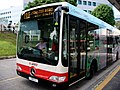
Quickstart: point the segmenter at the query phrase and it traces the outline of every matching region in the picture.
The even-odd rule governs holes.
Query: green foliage
[[[16,46],[11,43],[12,42],[0,41],[0,56],[9,56],[17,54],[16,53]]]
[[[6,56],[15,55],[16,53],[16,35],[12,33],[0,33],[0,56]]]
[[[42,5],[47,4],[59,2],[68,2],[76,6],[76,4],[77,0],[34,0],[33,2],[29,2],[25,8],[25,10],[33,7]]]
[[[100,5],[94,9],[94,10],[91,14],[104,21],[113,26],[115,25],[114,14],[112,8],[105,4],[102,4]]]
[[[77,0],[64,0],[67,2],[75,6],[77,5]]]

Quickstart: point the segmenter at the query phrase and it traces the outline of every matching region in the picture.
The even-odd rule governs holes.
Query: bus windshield
[[[59,48],[58,50],[59,44],[59,37],[58,39],[59,35],[59,27],[54,27],[53,22],[53,17],[48,17],[46,18],[38,19],[23,21],[21,21],[20,29],[18,33],[17,50],[17,52],[18,58],[26,60],[33,61],[45,64],[52,65],[57,65],[59,56],[58,57]]]

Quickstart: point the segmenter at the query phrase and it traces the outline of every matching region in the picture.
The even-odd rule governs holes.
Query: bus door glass
[[[71,16],[70,15],[69,22],[69,60],[70,58],[69,65],[69,69],[70,73],[69,71],[70,78],[75,77],[78,75],[77,72],[77,54],[78,56],[77,48],[78,50],[77,41],[78,41],[77,38],[77,33],[76,35],[77,27],[77,19]]]
[[[86,26],[86,22],[82,20],[78,20],[77,18],[70,16],[69,19],[69,35],[68,33],[69,37],[69,75],[71,80],[72,80],[71,78],[76,78],[74,77],[81,78],[85,76],[86,56],[86,30],[85,32]]]
[[[79,72],[79,73],[81,77],[85,76],[85,68],[86,64],[85,66],[86,62],[86,59],[87,61],[86,56],[86,21],[85,21],[81,19],[79,25],[79,30],[77,30],[81,33],[79,35],[80,41],[79,39],[80,43],[79,47],[80,53],[80,57],[78,62],[80,63],[78,64],[80,69]]]

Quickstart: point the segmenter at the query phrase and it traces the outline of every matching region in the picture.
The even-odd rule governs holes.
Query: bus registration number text
[[[35,82],[39,83],[38,82],[38,79],[32,78],[34,77],[29,77],[29,80]]]

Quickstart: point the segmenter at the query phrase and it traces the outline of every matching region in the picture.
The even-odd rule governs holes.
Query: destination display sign
[[[58,6],[49,6],[51,7],[47,7],[35,9],[24,13],[22,16],[22,20],[32,19],[40,17],[44,17],[53,15],[54,11]]]

